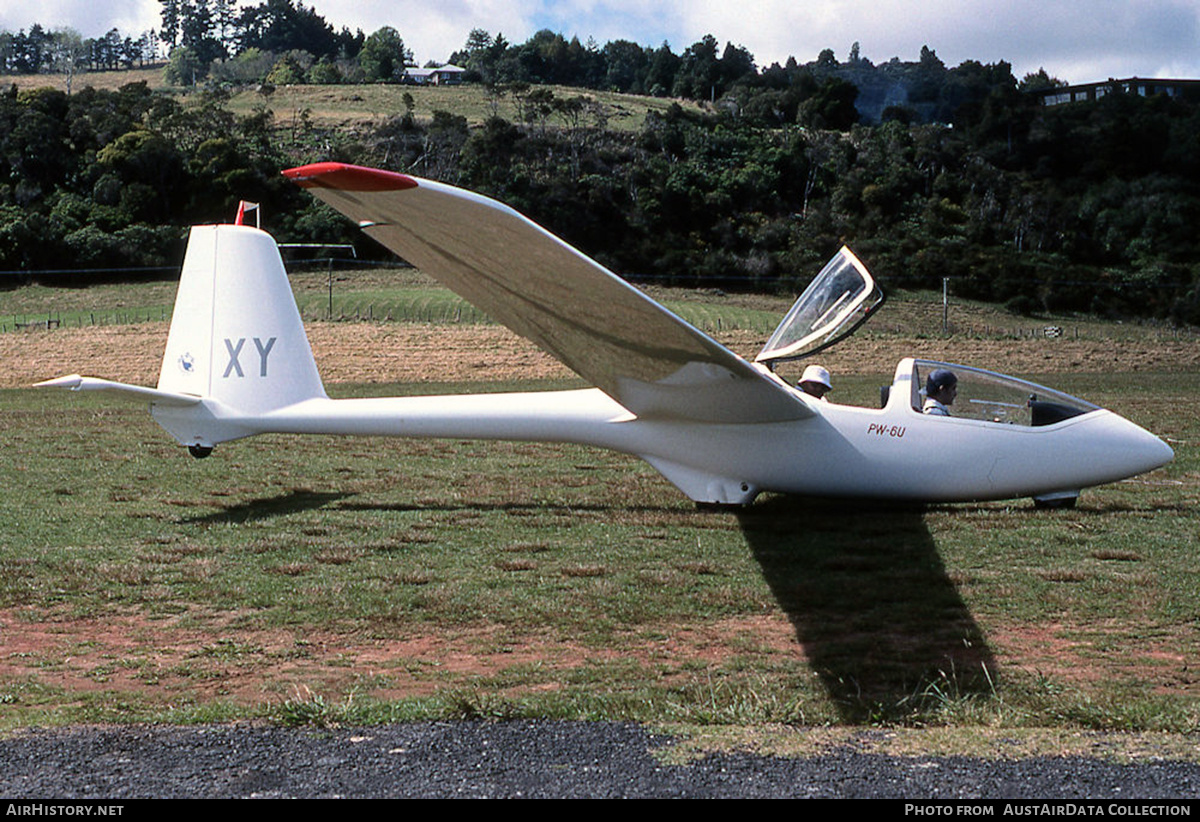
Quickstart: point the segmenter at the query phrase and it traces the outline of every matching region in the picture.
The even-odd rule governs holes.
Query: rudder
[[[157,389],[211,398],[242,415],[257,415],[304,400],[326,396],[275,241],[267,233],[244,225],[194,226],[191,231]]]

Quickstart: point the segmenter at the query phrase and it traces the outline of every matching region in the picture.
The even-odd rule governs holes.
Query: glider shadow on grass
[[[341,492],[317,492],[306,490],[294,490],[279,496],[263,497],[239,502],[228,505],[215,512],[184,519],[184,524],[203,525],[232,524],[268,520],[293,514],[324,508],[353,494]]]
[[[806,654],[845,722],[893,721],[925,712],[945,701],[989,697],[994,693],[996,665],[983,635],[949,577],[924,520],[923,508],[836,503],[779,497],[746,509],[739,516],[744,535],[778,604],[787,615]]]

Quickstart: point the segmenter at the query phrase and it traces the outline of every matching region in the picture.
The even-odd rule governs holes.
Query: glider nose
[[[1159,467],[1172,461],[1174,457],[1174,451],[1169,445],[1157,436],[1150,434],[1151,443],[1148,444],[1148,452],[1150,452],[1154,461],[1153,468]]]
[[[1114,433],[1118,435],[1111,444],[1113,451],[1127,470],[1126,477],[1147,472],[1169,463],[1174,457],[1174,450],[1157,436],[1118,415],[1114,415],[1120,424]]]

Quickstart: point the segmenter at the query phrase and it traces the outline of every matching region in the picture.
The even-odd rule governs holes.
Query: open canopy
[[[757,356],[755,361],[772,365],[776,362],[798,359],[828,348],[852,333],[884,303],[884,294],[860,260],[844,246],[822,270],[798,299]]]

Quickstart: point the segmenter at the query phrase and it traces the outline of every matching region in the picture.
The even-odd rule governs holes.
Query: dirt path
[[[503,381],[571,377],[571,373],[551,356],[502,327],[379,323],[310,323],[307,329],[321,375],[326,383]],[[1048,339],[995,340],[955,337],[946,340],[893,337],[859,337],[821,359],[834,373],[889,373],[900,357],[915,356],[972,364],[1018,374],[1047,374],[1068,372],[1159,371],[1200,368],[1200,344],[1151,336],[1135,341]],[[51,377],[75,373],[147,385],[156,383],[167,331],[165,322],[95,328],[42,330],[0,335],[0,388],[21,387]],[[759,334],[737,330],[720,336],[722,342],[742,355],[752,356],[764,342]]]

